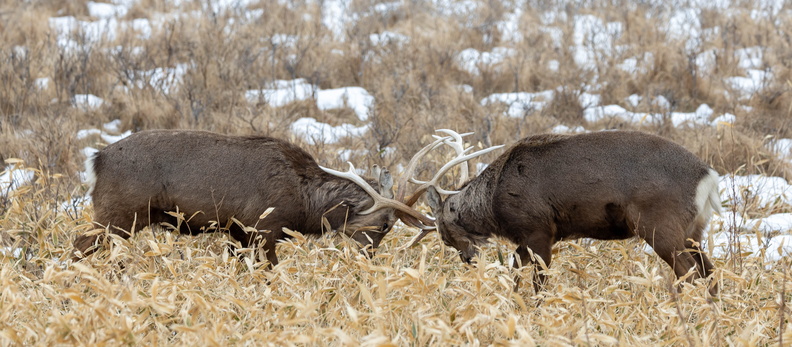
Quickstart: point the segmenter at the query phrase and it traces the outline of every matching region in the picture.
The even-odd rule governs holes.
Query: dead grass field
[[[100,23],[84,1],[0,1],[0,158],[8,167],[29,168],[36,173],[28,184],[0,194],[0,303],[0,345],[532,345],[792,345],[792,260],[788,254],[773,262],[734,243],[723,257],[714,257],[721,293],[710,301],[703,284],[676,291],[671,269],[636,240],[622,242],[564,241],[556,245],[548,290],[537,295],[528,287],[512,292],[514,271],[506,265],[513,246],[497,241],[487,248],[476,266],[467,266],[433,234],[415,248],[401,249],[417,231],[397,225],[371,260],[359,255],[353,242],[335,234],[308,241],[298,237],[279,246],[280,265],[270,271],[248,257],[241,261],[226,251],[227,236],[217,234],[189,237],[147,228],[129,240],[117,240],[80,263],[66,263],[74,236],[89,229],[92,207],[84,202],[85,187],[80,180],[85,146],[102,147],[100,136],[76,137],[77,132],[119,119],[122,131],[161,128],[203,129],[230,134],[259,134],[285,138],[302,145],[324,165],[342,167],[339,149],[352,149],[350,160],[360,168],[376,164],[396,168],[430,140],[437,127],[476,132],[469,140],[474,145],[510,144],[527,135],[552,131],[558,125],[588,129],[637,129],[665,136],[684,145],[723,174],[759,174],[792,179],[791,162],[768,147],[777,139],[792,138],[792,6],[783,3],[765,8],[751,1],[734,1],[726,8],[688,2],[471,0],[462,2],[350,0],[346,11],[356,19],[345,23],[340,38],[323,24],[322,1],[248,1],[213,14],[207,1],[138,0],[115,22],[100,28],[102,40],[81,29],[64,36],[52,30],[51,18],[71,16],[80,21]],[[275,81],[301,78],[322,89],[358,86],[374,96],[366,135],[313,145],[288,130],[302,116],[330,124],[366,125],[349,108],[323,109],[305,99],[276,108],[265,100],[248,101],[245,91],[266,88]],[[525,109],[519,117],[507,115],[509,104],[480,102],[495,93],[539,92],[556,90],[554,98],[540,109]],[[590,120],[582,96],[599,94],[599,105],[620,105],[629,111],[663,115],[658,121],[632,122],[614,117]],[[662,29],[679,9],[695,8],[695,45]],[[673,112],[695,112],[704,103],[714,111],[708,121],[729,113],[735,121],[710,125],[674,126]],[[576,43],[581,18],[593,18],[622,28],[604,43],[595,35]],[[780,200],[773,204],[725,205],[725,210],[753,218],[792,211],[792,206]],[[504,47],[512,51],[497,63],[478,62],[474,73],[458,61],[465,48],[489,53]],[[750,76],[757,71],[770,74],[748,93],[732,78]],[[97,107],[81,106],[75,96],[91,94],[105,101]],[[504,31],[501,21],[516,13],[517,29]],[[747,66],[742,64],[747,47],[762,53]],[[405,37],[374,41],[371,34],[398,33]],[[435,157],[420,169],[427,175],[443,158]],[[146,27],[123,24],[145,19],[157,24]],[[153,78],[156,68],[173,79]],[[489,154],[479,161],[487,164],[498,154]],[[732,234],[761,232],[733,228]],[[506,36],[519,32],[520,41]],[[591,55],[581,64],[581,52]],[[641,102],[626,102],[634,94]]]

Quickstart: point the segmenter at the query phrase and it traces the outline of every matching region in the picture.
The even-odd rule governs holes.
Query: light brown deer
[[[584,237],[603,240],[612,240],[639,237],[645,240],[664,261],[668,263],[678,278],[686,275],[690,269],[696,268],[687,281],[710,276],[714,267],[701,248],[702,232],[713,212],[720,211],[717,173],[693,154],[677,144],[660,137],[639,132],[607,131],[576,135],[538,135],[521,140],[496,159],[477,177],[461,186],[458,193],[443,200],[434,187],[428,189],[427,199],[436,219],[435,224],[445,244],[457,249],[463,261],[469,262],[477,255],[478,247],[495,235],[516,243],[517,266],[524,264],[536,265],[539,260],[550,266],[552,246],[556,241]],[[538,294],[547,278],[537,267],[534,272],[534,287]],[[412,243],[418,242],[431,229],[425,229]],[[713,295],[717,293],[717,285],[712,283],[709,290]]]
[[[277,265],[276,241],[291,237],[282,228],[299,231],[307,235],[319,235],[330,230],[343,232],[365,247],[376,248],[400,217],[407,225],[432,230],[435,221],[403,203],[406,184],[399,187],[399,200],[393,199],[393,179],[388,170],[374,168],[375,179],[363,179],[355,173],[351,163],[349,172],[341,172],[319,166],[306,151],[286,141],[269,137],[250,136],[246,137],[228,136],[202,131],[170,130],[155,130],[139,132],[104,148],[86,161],[86,169],[94,207],[94,225],[127,239],[134,231],[153,224],[166,223],[178,227],[180,232],[186,234],[226,231],[245,247],[261,245],[271,266]],[[93,252],[104,234],[95,231],[78,236],[74,242],[74,260],[82,258]],[[445,135],[418,152],[411,162],[414,167],[419,157],[453,138]],[[266,217],[260,218],[268,208],[274,208]],[[468,155],[469,159],[484,153]],[[454,132],[444,131],[458,137]]]

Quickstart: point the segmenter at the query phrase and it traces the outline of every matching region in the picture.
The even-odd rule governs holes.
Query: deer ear
[[[379,182],[381,182],[380,178],[381,172],[382,170],[380,166],[376,164],[374,164],[371,169],[371,173],[373,178],[379,180]]]
[[[438,214],[441,210],[443,202],[440,197],[439,193],[437,191],[434,187],[430,186],[426,191],[426,198],[429,205],[434,214]]]
[[[393,188],[393,184],[394,184],[392,176],[388,169],[382,169],[379,173],[379,193],[384,197],[390,199],[394,198]]]

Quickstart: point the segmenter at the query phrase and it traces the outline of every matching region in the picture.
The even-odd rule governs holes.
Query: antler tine
[[[417,244],[427,235],[433,231],[437,229],[435,228],[431,228],[433,229],[422,229],[420,233],[415,237],[411,240],[405,248],[409,248],[412,247]]]
[[[474,147],[470,147],[467,149],[465,149],[463,137],[474,134],[471,132],[461,134],[449,129],[438,129],[437,132],[444,133],[452,137],[455,141],[444,141],[444,145],[445,144],[453,148],[458,156],[461,156]],[[469,175],[469,168],[467,162],[462,162],[460,168],[460,177],[458,185],[461,185],[468,181]],[[439,137],[435,135],[436,138]]]
[[[461,134],[449,129],[438,129],[435,131],[449,135],[447,136],[431,135],[437,140],[426,146],[413,156],[409,162],[398,182],[398,190],[395,199],[404,203],[405,199],[407,182],[417,181],[421,182],[414,178],[413,175],[419,163],[419,160],[425,156],[430,151],[438,147],[441,143],[445,143],[455,149],[457,156],[461,156],[472,148],[464,149],[464,144],[462,137],[470,135],[475,133],[471,132]],[[412,203],[407,203],[408,206],[412,206],[419,195],[413,194],[409,200]],[[467,168],[463,167],[464,176],[462,182],[467,181]],[[453,138],[455,141],[448,141]]]
[[[450,195],[458,193],[458,191],[452,191],[443,189],[438,186],[437,181],[449,170],[454,166],[458,164],[503,147],[505,145],[498,145],[481,150],[473,153],[458,157],[447,163],[437,172],[433,178],[428,181],[422,181],[411,178],[411,183],[420,184],[411,197],[405,201],[406,205],[410,206],[414,205],[426,189],[433,185],[439,193],[446,195]]]
[[[394,200],[400,201],[404,201],[404,197],[406,194],[407,183],[411,178],[419,163],[419,160],[423,158],[427,153],[436,148],[444,141],[448,140],[449,137],[439,137],[432,143],[424,147],[411,158],[404,170],[398,181],[398,186],[397,193]]]
[[[382,196],[375,190],[361,177],[355,172],[355,167],[351,162],[347,162],[349,166],[348,172],[343,172],[328,168],[320,166],[322,170],[332,175],[343,178],[347,179],[355,183],[366,191],[370,195],[375,198],[375,204],[372,208],[376,207],[377,203],[377,198]],[[368,214],[372,212],[367,210],[366,213],[360,213],[363,214]]]
[[[433,225],[426,225],[416,218],[407,214],[397,210],[396,213],[396,217],[400,219],[403,223],[409,226],[415,227],[422,230],[434,230],[437,228]]]
[[[504,145],[499,145],[477,151],[473,153],[457,157],[447,163],[435,174],[433,178],[428,181],[421,181],[411,178],[410,182],[420,185],[416,192],[416,193],[425,191],[429,186],[433,186],[442,194],[449,195],[458,193],[458,191],[449,191],[438,187],[437,181],[449,170],[454,166],[495,150],[504,147]]]
[[[417,244],[427,235],[432,232],[436,230],[436,227],[432,227],[430,228],[426,228],[421,230],[421,232],[410,241],[407,245],[397,248],[397,251],[402,251],[412,247]]]
[[[400,201],[383,197],[375,190],[361,177],[355,172],[355,168],[351,162],[348,162],[349,168],[348,172],[343,172],[319,166],[322,170],[332,175],[350,180],[362,188],[373,198],[374,204],[368,209],[358,213],[363,215],[372,213],[377,210],[385,208],[392,208],[418,220],[425,225],[434,225],[434,219],[424,215]]]

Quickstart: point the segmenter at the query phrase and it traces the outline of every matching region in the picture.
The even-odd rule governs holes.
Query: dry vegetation
[[[792,50],[789,7],[775,17],[750,17],[751,2],[736,1],[731,17],[716,10],[701,10],[702,28],[720,28],[717,35],[705,36],[700,49],[718,51],[713,72],[700,73],[683,41],[670,40],[657,28],[671,7],[620,1],[526,1],[520,21],[523,43],[503,42],[496,23],[515,6],[509,0],[470,1],[482,5],[473,12],[439,16],[431,1],[407,1],[391,12],[375,11],[376,0],[352,0],[350,7],[359,19],[346,28],[344,41],[336,39],[321,23],[320,6],[312,1],[263,1],[248,8],[263,10],[261,17],[245,18],[243,10],[211,14],[200,9],[203,2],[184,0],[179,12],[194,14],[169,17],[144,40],[132,29],[119,31],[116,37],[70,49],[59,46],[47,18],[69,15],[92,21],[83,1],[1,1],[0,6],[0,160],[20,158],[37,173],[32,183],[0,198],[0,237],[5,247],[22,248],[22,253],[0,255],[0,345],[62,344],[371,345],[483,344],[600,345],[771,345],[792,343],[792,274],[789,256],[771,264],[734,246],[728,257],[715,259],[722,294],[710,301],[702,284],[675,292],[672,272],[655,254],[643,252],[640,242],[564,242],[557,245],[548,291],[536,296],[529,287],[513,293],[513,271],[506,266],[512,245],[497,243],[485,250],[477,266],[467,267],[433,235],[413,249],[400,249],[416,231],[398,227],[385,240],[374,259],[366,259],[342,236],[292,240],[279,246],[281,264],[270,272],[248,258],[241,261],[226,252],[224,235],[186,237],[148,228],[129,240],[112,240],[113,246],[78,264],[65,264],[75,234],[89,229],[91,206],[82,207],[86,188],[79,183],[83,147],[99,143],[96,137],[78,140],[74,133],[120,118],[123,129],[196,128],[231,134],[262,134],[302,141],[287,130],[295,119],[308,116],[333,124],[361,122],[348,110],[322,111],[309,101],[278,107],[246,101],[245,90],[263,88],[273,80],[302,78],[324,89],[363,86],[375,99],[370,132],[334,145],[303,146],[325,165],[340,167],[338,148],[365,150],[350,159],[360,167],[377,164],[395,167],[426,143],[436,127],[476,132],[472,144],[507,144],[561,124],[589,129],[638,129],[672,138],[712,164],[721,173],[760,173],[791,178],[789,167],[764,147],[770,136],[792,138]],[[719,115],[729,111],[738,119],[733,125],[691,128],[607,121],[587,123],[577,96],[596,79],[603,105],[620,104],[633,111],[657,112],[649,102],[627,107],[623,101],[634,93],[648,100],[662,94],[676,111],[691,112],[705,102]],[[578,68],[570,45],[558,44],[539,25],[542,11],[561,7],[568,17],[586,14],[625,25],[617,43],[623,50],[599,61],[594,71]],[[762,64],[775,75],[761,91],[742,98],[725,79],[745,74],[733,52],[754,46],[763,47]],[[504,106],[479,103],[492,93],[541,91],[560,87],[564,89],[545,109],[515,119],[503,115]],[[499,45],[514,48],[518,53],[493,66],[481,65],[481,74],[470,74],[454,62],[458,52],[469,47],[488,52]],[[149,82],[144,71],[181,65],[190,64],[179,85],[167,93],[164,81]],[[149,18],[176,10],[167,0],[140,0],[123,19]],[[615,67],[625,59],[651,53],[654,63],[645,71],[630,73]],[[387,31],[405,34],[410,41],[372,45],[369,34]],[[75,94],[95,94],[106,101],[99,109],[73,107]],[[790,206],[773,204],[772,211],[750,206],[740,213],[757,216],[792,211]],[[572,41],[573,21],[557,20],[564,41]],[[281,44],[280,33],[298,38],[291,44]],[[35,81],[46,76],[52,79],[43,89]],[[559,62],[557,71],[546,68],[551,60]]]

